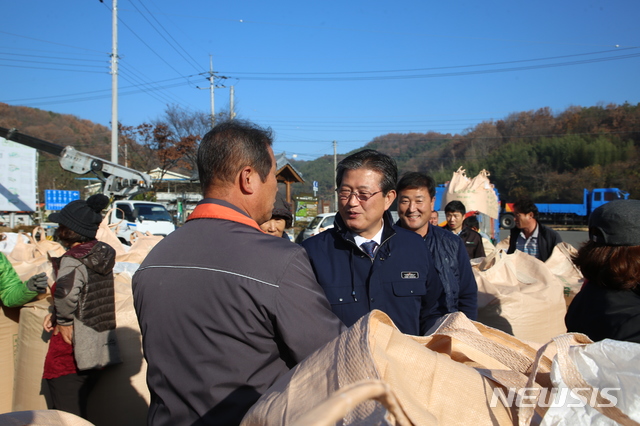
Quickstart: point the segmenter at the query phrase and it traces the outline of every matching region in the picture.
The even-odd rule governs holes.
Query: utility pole
[[[212,55],[210,55],[210,70],[208,73],[209,87],[210,93],[211,115],[211,127],[213,128],[215,125],[215,120],[214,99],[214,90],[215,86],[214,81],[215,74],[213,70],[212,59]],[[203,88],[196,86],[199,90],[204,90],[208,88]],[[204,74],[206,73],[201,73]]]
[[[234,105],[234,85],[230,86],[230,108],[229,119],[232,120],[235,118]]]
[[[334,139],[333,143],[334,155],[334,182],[336,182],[337,176],[337,143]],[[337,191],[334,191],[334,211],[337,212],[338,210],[338,196]]]
[[[214,91],[215,87],[214,82],[214,75],[212,61],[212,55],[210,55],[210,69],[209,73],[210,89],[211,114],[211,127],[213,128],[215,125],[215,120],[214,99]]]
[[[210,69],[208,73],[201,73],[200,75],[208,74],[207,80],[209,80],[210,99],[211,107],[211,127],[214,127],[216,119],[215,120],[214,101],[214,95],[215,83],[214,79],[217,77],[219,79],[226,79],[229,77],[221,76],[217,76],[213,70],[212,59],[212,55],[210,55]],[[195,87],[201,90],[205,90],[207,88],[202,88],[198,86]],[[226,86],[218,86],[218,88]]]
[[[112,127],[111,132],[111,162],[118,164],[118,51],[117,12],[117,0],[113,0],[112,11],[112,48],[111,63],[112,85],[112,112],[111,123]]]

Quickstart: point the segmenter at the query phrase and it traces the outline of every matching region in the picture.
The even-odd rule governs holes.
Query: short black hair
[[[464,216],[466,213],[466,209],[463,203],[457,200],[455,200],[450,202],[446,205],[444,209],[445,213],[453,213],[458,212],[462,214]]]
[[[533,217],[536,218],[538,215],[538,209],[535,203],[531,199],[527,198],[521,198],[513,203],[513,209],[519,212],[524,214],[533,213]]]
[[[340,188],[345,171],[350,170],[355,170],[363,168],[375,171],[382,175],[380,185],[384,195],[395,189],[397,180],[397,166],[395,160],[389,156],[378,151],[370,149],[366,149],[348,156],[339,163],[336,170],[336,187]]]
[[[397,185],[396,190],[398,193],[403,190],[410,189],[427,188],[431,198],[435,198],[436,192],[436,187],[435,180],[430,176],[424,173],[416,172],[407,172],[402,176]]]
[[[476,216],[475,215],[471,215],[464,219],[463,224],[463,226],[468,226],[466,227],[478,229],[480,228],[479,222]]]
[[[203,193],[216,182],[232,183],[241,169],[247,166],[255,168],[264,183],[273,166],[269,148],[273,145],[273,135],[271,129],[264,129],[250,122],[241,120],[229,120],[217,125],[204,136],[200,144],[197,155],[197,164],[200,182]]]

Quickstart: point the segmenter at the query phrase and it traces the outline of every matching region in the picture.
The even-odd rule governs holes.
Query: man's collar
[[[536,226],[533,232],[530,236],[529,238],[536,238],[537,240],[539,233],[539,225],[536,220]],[[525,240],[527,239],[527,238],[524,231],[520,229],[520,233]]]
[[[379,245],[381,244],[382,236],[384,228],[384,220],[383,223],[380,229],[376,235],[372,238],[368,239],[359,235],[354,235],[354,239],[355,243],[359,246],[363,243],[369,241],[374,241]]]

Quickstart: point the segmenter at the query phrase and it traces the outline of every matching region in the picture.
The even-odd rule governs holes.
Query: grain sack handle
[[[569,347],[576,345],[581,345],[593,343],[586,335],[578,333],[568,333],[556,337],[539,349],[534,366],[526,387],[532,387],[533,383],[539,364],[539,359],[546,350],[549,345],[556,345],[557,349],[557,360],[562,379],[569,389],[576,394],[584,401],[590,401],[595,391],[597,404],[594,408],[599,412],[609,418],[624,426],[640,426],[640,424],[629,417],[607,399],[600,394],[599,390],[595,389],[585,381],[581,374],[569,355]],[[520,408],[519,415],[519,426],[527,426],[531,424],[534,408],[529,406]]]
[[[307,413],[296,421],[292,426],[332,426],[341,420],[360,403],[372,399],[381,403],[395,418],[395,424],[399,426],[411,426],[411,422],[402,409],[391,388],[384,382],[377,380],[363,380],[344,387]]]
[[[435,333],[438,335],[445,335],[456,339],[480,351],[498,361],[513,370],[522,374],[526,374],[536,368],[532,375],[534,379],[537,373],[538,365],[534,363],[547,363],[550,370],[551,362],[548,358],[541,356],[538,360],[536,353],[536,358],[526,356],[486,337],[481,334],[476,334],[468,330],[460,329],[454,329]],[[503,380],[496,380],[496,377],[484,374],[481,370],[480,373],[493,381],[497,381],[504,386],[516,386],[519,384],[514,382],[508,383]]]
[[[30,235],[26,234],[32,244],[34,244],[34,248],[44,256],[47,256],[46,250],[43,249],[40,244],[42,241],[46,240],[46,234],[44,229],[40,226],[35,226]]]
[[[114,208],[109,209],[107,213],[105,215],[102,221],[101,225],[105,225],[106,226],[110,229],[112,230],[117,228],[124,220],[124,218],[119,220],[119,222],[111,224],[109,224],[109,219],[111,215],[114,210],[118,210],[122,212],[123,218],[124,216],[124,212],[123,210],[116,207],[112,207]]]

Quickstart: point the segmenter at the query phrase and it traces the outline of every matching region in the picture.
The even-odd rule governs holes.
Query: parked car
[[[324,213],[316,216],[309,224],[301,233],[302,237],[298,242],[304,241],[308,238],[326,230],[333,228],[336,212],[330,213]],[[399,217],[398,216],[397,211],[391,211],[392,218],[394,223],[398,221]]]
[[[325,213],[317,215],[309,224],[303,231],[303,236],[302,240],[306,240],[308,238],[333,227],[336,212],[331,213]]]

